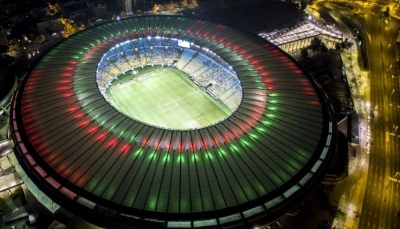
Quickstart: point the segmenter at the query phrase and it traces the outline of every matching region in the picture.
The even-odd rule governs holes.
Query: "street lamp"
[[[364,112],[368,109],[370,108],[370,103],[368,101],[365,105],[365,111]]]

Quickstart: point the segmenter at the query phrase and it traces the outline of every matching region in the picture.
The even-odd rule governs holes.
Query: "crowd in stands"
[[[140,67],[152,65],[174,66],[178,69],[188,74],[191,78],[194,81],[214,97],[225,103],[233,112],[237,109],[242,99],[242,91],[240,82],[236,74],[229,65],[218,56],[206,49],[199,47],[192,46],[191,48],[179,47],[177,39],[161,38],[142,38],[124,42],[117,45],[104,54],[98,65],[97,74],[97,81],[100,91],[104,94],[115,78],[127,71]]]

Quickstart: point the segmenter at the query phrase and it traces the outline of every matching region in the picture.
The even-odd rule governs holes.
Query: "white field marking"
[[[175,99],[177,103],[177,104],[176,108],[180,107],[179,102],[181,100],[185,98],[194,94],[194,92],[190,93],[185,95],[185,96]],[[145,112],[142,114],[139,115],[146,115],[146,114],[154,112],[160,109],[158,106],[157,108],[151,109],[146,112]],[[184,82],[182,81],[184,84],[190,88],[192,88]],[[180,78],[179,80],[181,80]]]
[[[110,93],[116,102],[117,103],[119,104],[122,109],[122,111],[123,109],[125,113],[128,114],[129,114],[125,109],[123,105],[119,102],[119,98],[118,100],[115,95],[114,95],[112,91],[114,90],[110,90]]]
[[[129,103],[125,102],[120,104],[125,108],[123,109],[127,111],[128,108],[128,110],[127,114],[131,116],[135,116],[133,117],[138,118],[137,114],[136,113],[132,107],[131,107]],[[123,101],[128,101],[130,100],[126,100],[126,99],[123,95],[121,99],[121,95],[119,95],[120,99]],[[124,91],[127,93],[132,93],[129,89],[128,91]]]
[[[165,111],[174,110],[178,105],[179,107],[177,100],[172,98],[163,98],[159,100],[157,106],[158,104],[158,108],[160,108],[160,109]],[[169,105],[171,105],[174,104],[174,106],[170,108],[168,108]],[[169,102],[166,102],[160,103],[165,100],[169,100]],[[164,108],[162,107],[166,107],[167,106],[167,108]]]

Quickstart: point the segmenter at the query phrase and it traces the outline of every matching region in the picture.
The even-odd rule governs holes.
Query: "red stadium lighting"
[[[140,226],[144,228],[211,227],[253,227],[261,219],[265,222],[272,221],[304,200],[320,182],[336,148],[336,127],[331,110],[318,86],[307,73],[302,71],[295,62],[278,48],[252,34],[215,23],[178,16],[157,15],[127,18],[98,25],[78,33],[59,43],[31,68],[29,74],[21,80],[11,104],[10,113],[10,132],[15,143],[15,155],[30,182],[36,185],[58,205],[90,222],[106,228]],[[196,86],[186,94],[202,93],[208,95],[213,102],[226,106],[222,118],[208,124],[198,124],[203,117],[200,113],[212,113],[216,109],[202,106],[202,101],[188,100],[188,107],[202,107],[201,111],[187,119],[189,109],[177,110],[183,107],[183,100],[171,99],[171,92],[162,94],[161,99],[146,99],[147,95],[160,95],[159,80],[151,81],[139,72],[148,66],[157,67],[157,77],[169,68],[186,75],[183,79]],[[119,74],[132,73],[131,83],[149,84],[153,90],[141,92],[132,97],[126,96],[122,100],[145,101],[147,108],[152,101],[158,109],[133,109],[141,115],[131,116],[117,109],[109,100],[110,86],[116,86]],[[160,118],[161,107],[177,121],[177,126],[162,126],[151,122]]]

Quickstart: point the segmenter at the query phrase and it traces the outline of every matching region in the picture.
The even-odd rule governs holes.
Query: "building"
[[[133,5],[137,6],[145,3],[145,0],[133,0]]]
[[[335,49],[337,43],[343,43],[343,34],[340,32],[321,25],[319,25],[309,21],[305,21],[291,28],[288,28],[283,30],[266,33],[260,33],[259,36],[263,37],[279,47],[287,53],[292,54],[299,53],[301,50],[310,46],[313,39],[316,38],[320,39],[322,43],[324,43],[328,49]]]
[[[103,19],[107,18],[107,6],[104,4],[95,4],[91,6],[92,11],[94,12],[96,20],[97,19]]]
[[[242,7],[259,4],[274,1],[276,0],[245,0],[247,1],[239,0],[197,0],[197,2],[200,8],[205,12],[225,9]]]
[[[8,40],[6,34],[6,32],[2,26],[0,24],[0,45],[8,45]]]
[[[21,177],[51,212],[57,212],[61,208],[102,227],[115,228],[182,228],[251,227],[272,221],[288,212],[302,202],[319,185],[331,163],[336,147],[337,131],[335,118],[327,97],[320,87],[296,61],[274,45],[255,35],[219,24],[201,20],[182,17],[157,15],[125,19],[102,24],[80,32],[63,41],[43,56],[19,85],[11,104],[10,115],[11,134],[15,144],[15,155],[19,163],[16,167]],[[135,48],[117,51],[128,39],[141,44],[144,38],[156,40],[166,38],[176,41],[178,49],[211,51],[226,64],[218,66],[235,72],[242,88],[242,97],[237,110],[228,117],[215,124],[195,129],[167,129],[148,124],[121,114],[104,99],[97,83],[97,69],[101,58],[108,52],[136,52]]]
[[[3,4],[1,1],[0,4],[0,13],[8,16],[13,14],[16,9],[16,5],[15,3]]]
[[[80,2],[70,1],[72,2],[68,2],[63,5],[62,6],[63,12],[64,10],[67,14],[69,19],[74,20],[79,17],[83,17],[85,16],[88,9],[89,8],[88,3],[84,2]]]
[[[132,13],[132,0],[118,0],[118,5],[121,6],[122,10],[123,11],[125,15],[131,15]]]
[[[39,20],[43,18],[46,14],[46,8],[44,7],[37,7],[32,9],[31,8],[30,13],[31,17],[35,19],[35,20]]]
[[[42,22],[37,23],[38,30],[40,34],[46,34],[44,35],[51,33],[59,32],[64,30],[64,27],[62,23],[61,22],[61,18],[57,16],[53,17],[48,17],[43,19]]]
[[[19,14],[11,17],[12,24],[16,24],[15,23],[23,21],[29,18],[30,17],[30,13],[21,13],[23,14]]]

